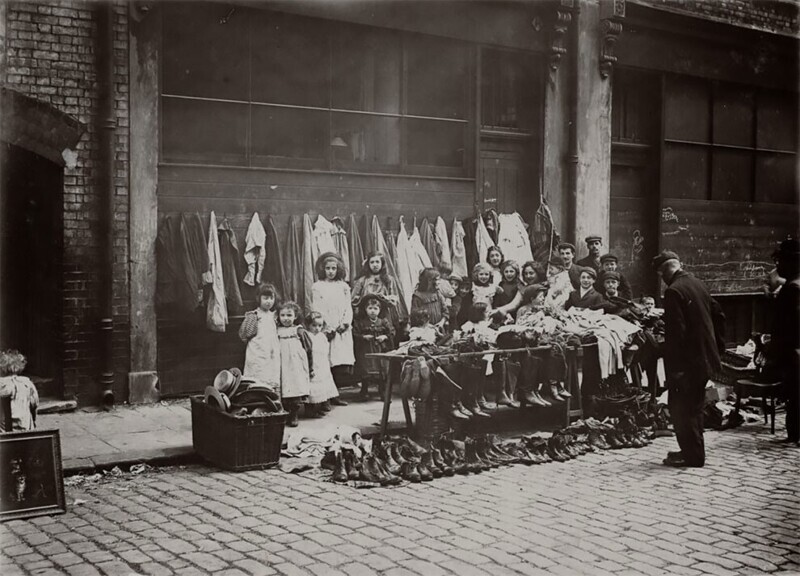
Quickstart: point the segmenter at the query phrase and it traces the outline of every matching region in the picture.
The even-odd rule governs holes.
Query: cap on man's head
[[[795,238],[790,237],[782,241],[773,254],[773,258],[777,258],[782,256],[795,257],[800,256],[800,240]]]
[[[587,245],[592,242],[598,242],[602,243],[602,237],[598,235],[590,235],[585,238],[585,242]]]
[[[618,262],[618,258],[614,255],[609,253],[601,256],[599,260],[601,264],[607,261],[609,261]]]
[[[620,274],[617,272],[614,271],[610,272],[605,272],[603,275],[603,279],[604,283],[608,280],[614,280],[618,282],[620,282],[621,278]]]
[[[675,252],[668,250],[663,250],[660,254],[653,258],[652,265],[656,270],[660,269],[662,265],[666,262],[670,260],[679,260],[679,256]]]
[[[580,269],[580,274],[585,274],[583,273],[589,274],[592,278],[596,280],[597,278],[597,273],[595,269],[587,266]]]
[[[557,249],[560,250],[565,249],[569,249],[573,251],[574,254],[576,251],[576,249],[574,245],[568,242],[563,242],[559,244],[558,243]]]

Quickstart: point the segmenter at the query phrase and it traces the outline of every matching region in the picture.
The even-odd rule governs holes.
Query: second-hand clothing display
[[[207,250],[209,265],[204,279],[206,284],[211,284],[211,289],[207,304],[206,325],[208,329],[217,332],[224,332],[228,323],[228,315],[224,284],[222,260],[215,212],[211,211],[209,221],[209,232]]]
[[[503,253],[506,260],[514,260],[521,267],[525,262],[533,260],[533,256],[529,238],[529,234],[522,218],[517,212],[509,214],[498,214],[498,221],[499,229],[498,233],[497,244]]]
[[[287,291],[287,297],[297,303],[303,311],[306,309],[304,286],[303,267],[303,237],[302,224],[299,217],[292,216],[289,223],[286,248],[285,268]]]
[[[281,299],[285,299],[288,292],[287,280],[283,264],[283,258],[280,244],[274,224],[271,216],[267,216],[266,236],[265,247],[266,255],[262,280],[266,278],[275,285],[279,293]]]
[[[240,275],[240,256],[237,239],[229,221],[226,217],[218,225],[218,233],[224,285],[224,290],[229,312],[238,313],[243,305],[239,283]]]
[[[436,254],[439,260],[439,264],[441,268],[453,271],[453,266],[450,245],[445,221],[440,215],[436,220],[434,227],[434,237]]]
[[[266,233],[257,211],[252,217],[246,234],[244,259],[247,264],[247,272],[244,279],[245,283],[251,286],[256,286],[261,282],[266,256]]]
[[[454,218],[452,232],[451,250],[452,258],[452,272],[462,278],[465,279],[469,278],[471,269],[468,265],[465,243],[465,230],[462,222]]]
[[[180,271],[178,284],[179,304],[192,313],[203,302],[203,273],[208,269],[208,255],[204,229],[199,214],[188,215],[182,214],[180,218],[180,248],[178,252],[178,262]]]

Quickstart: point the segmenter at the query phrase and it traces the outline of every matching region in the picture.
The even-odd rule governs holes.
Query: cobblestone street
[[[800,487],[797,477],[800,449],[776,444],[764,426],[750,426],[731,431],[706,433],[709,460],[706,468],[677,470],[659,464],[667,450],[674,450],[674,438],[658,438],[650,447],[589,454],[566,463],[504,467],[477,475],[459,476],[391,489],[356,490],[304,475],[294,476],[277,471],[225,473],[202,466],[171,468],[67,488],[68,514],[7,523],[0,528],[4,550],[2,574],[187,574],[384,575],[571,574],[752,574],[800,571]]]

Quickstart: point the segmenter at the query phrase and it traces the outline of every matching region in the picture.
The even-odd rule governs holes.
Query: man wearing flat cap
[[[590,235],[585,238],[586,245],[589,252],[588,256],[578,261],[577,264],[582,267],[591,267],[598,273],[601,269],[600,256],[602,248],[602,237],[595,235]]]
[[[800,240],[792,238],[782,241],[774,256],[778,275],[786,280],[776,298],[775,314],[768,353],[768,357],[782,383],[783,390],[786,401],[786,416],[787,442],[796,444],[800,443],[800,324],[797,320],[800,316]]]
[[[574,261],[576,250],[573,244],[566,242],[562,242],[557,247],[560,256],[564,263],[564,268],[568,274],[574,290],[578,290],[580,286],[580,275],[581,267],[577,265]]]
[[[627,300],[632,300],[632,289],[628,280],[618,269],[618,258],[614,255],[609,253],[600,257],[601,266],[601,270],[598,274],[597,280],[595,284],[595,289],[601,293],[605,293],[605,279],[607,274],[613,272],[619,276],[618,281],[618,296]]]
[[[667,285],[664,296],[665,341],[663,351],[666,376],[669,393],[669,408],[680,452],[669,452],[663,464],[675,467],[703,467],[705,462],[705,455],[703,435],[703,413],[706,384],[711,374],[721,369],[720,355],[724,350],[724,328],[725,318],[720,306],[711,296],[705,285],[693,275],[683,270],[678,255],[671,251],[663,251],[653,259],[653,266]]]

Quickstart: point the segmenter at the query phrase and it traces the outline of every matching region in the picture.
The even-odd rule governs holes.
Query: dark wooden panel
[[[610,237],[609,251],[618,257],[618,265],[620,270],[630,282],[634,298],[653,294],[656,282],[656,276],[650,265],[651,259],[655,254],[657,246],[657,231],[650,223],[654,221],[652,214],[654,203],[647,198],[628,198],[612,196],[611,200]],[[612,178],[612,190],[614,185]]]
[[[661,216],[662,228],[661,247],[678,253],[687,269],[706,282],[712,293],[726,294],[759,293],[764,276],[773,266],[771,255],[777,243],[798,228],[798,214],[795,206],[788,206],[734,202],[664,199]]]

